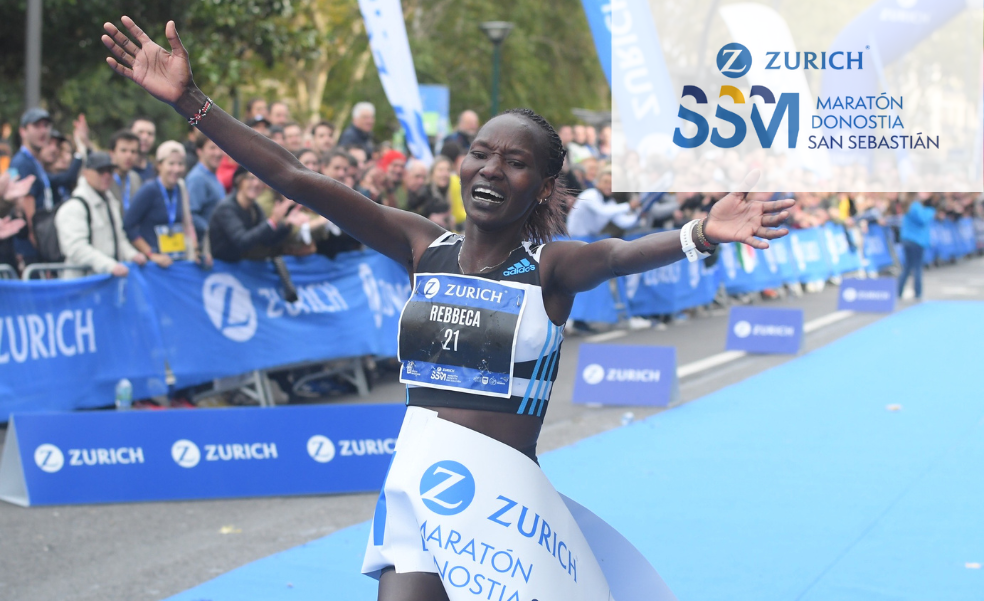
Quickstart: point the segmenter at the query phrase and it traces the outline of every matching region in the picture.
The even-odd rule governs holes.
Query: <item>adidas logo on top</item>
[[[522,274],[534,271],[537,268],[526,259],[522,259],[521,261],[516,263],[502,273],[505,276],[509,276]]]

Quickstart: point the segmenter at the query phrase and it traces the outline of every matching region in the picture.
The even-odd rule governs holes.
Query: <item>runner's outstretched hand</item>
[[[704,233],[710,243],[738,242],[747,244],[755,248],[764,249],[769,247],[767,240],[780,238],[788,234],[788,229],[777,227],[790,216],[787,210],[795,204],[795,200],[789,199],[767,202],[753,201],[747,200],[747,194],[759,180],[760,172],[756,169],[746,177],[738,191],[729,194],[713,205],[705,222]]]
[[[171,49],[169,53],[156,43],[127,16],[122,16],[122,22],[136,42],[110,22],[103,25],[107,35],[101,37],[103,43],[109,50],[113,56],[106,59],[107,63],[119,74],[135,82],[157,99],[169,104],[175,106],[184,93],[194,86],[188,53],[179,38],[174,21],[167,22],[165,33]]]

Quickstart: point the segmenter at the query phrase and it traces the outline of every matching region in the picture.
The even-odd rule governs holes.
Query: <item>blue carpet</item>
[[[979,380],[984,356],[984,303],[925,303],[894,315],[812,353],[692,403],[543,456],[540,462],[559,490],[584,504],[625,534],[649,558],[681,601],[984,600],[984,569],[968,569],[967,564],[984,564],[984,397]],[[245,566],[170,599],[176,601],[375,599],[375,582],[358,574],[369,524],[363,524]]]

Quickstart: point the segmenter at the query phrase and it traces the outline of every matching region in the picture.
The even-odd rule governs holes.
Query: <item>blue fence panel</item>
[[[977,244],[973,218],[965,217],[957,221],[955,225],[957,232],[957,239],[960,250],[960,255],[963,256],[976,252],[977,248]]]
[[[797,262],[800,273],[800,282],[823,281],[828,279],[833,273],[830,267],[830,259],[826,256],[824,236],[819,228],[803,230],[797,230],[790,233],[789,240],[793,258]]]
[[[944,222],[934,221],[931,227],[931,232],[935,234],[935,241],[934,248],[937,258],[942,261],[952,261],[957,255],[957,250],[955,238],[955,228],[951,228],[948,222]]]
[[[373,354],[396,355],[397,320],[410,290],[409,277],[394,262],[374,252],[345,253],[333,260],[317,255],[286,261],[300,299],[293,303],[285,303],[280,282],[270,262],[217,263],[210,272],[189,263],[177,263],[167,270],[151,267],[139,273],[157,307],[169,363],[179,387],[205,382],[212,379],[287,364]]]
[[[880,270],[893,265],[893,259],[888,247],[888,242],[887,231],[882,226],[875,224],[870,224],[867,233],[864,238],[864,257],[867,264],[866,269]]]
[[[573,304],[570,319],[589,322],[612,323],[617,323],[619,318],[616,302],[616,298],[613,294],[610,282],[606,281],[590,291],[578,293]],[[574,238],[572,239],[590,243],[608,238],[606,236]],[[620,294],[622,290],[616,289],[616,293]]]
[[[861,261],[856,242],[853,238],[849,239],[855,232],[848,232],[843,225],[828,222],[822,229],[826,244],[826,248],[831,270],[834,274],[841,274],[860,270]]]
[[[778,260],[774,253],[766,253],[743,244],[732,243],[721,245],[719,252],[719,258],[721,274],[726,290],[730,294],[742,294],[756,292],[781,286],[783,282],[780,273],[780,268]]]
[[[0,280],[0,422],[6,422],[11,412],[37,411],[104,406],[113,403],[116,383],[123,378],[131,379],[135,396],[144,397],[166,393],[163,347],[156,317],[144,290],[131,279],[94,276],[77,280],[25,282]]]

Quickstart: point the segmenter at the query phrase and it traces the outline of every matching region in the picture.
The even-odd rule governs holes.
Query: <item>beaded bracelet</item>
[[[213,105],[213,101],[206,96],[205,102],[201,109],[195,114],[187,120],[190,126],[197,126],[202,119],[206,116],[210,109]]]
[[[704,234],[704,224],[706,218],[704,220],[700,220],[695,227],[696,232],[697,241],[702,248],[701,250],[708,253],[713,252],[717,246],[708,242]]]

